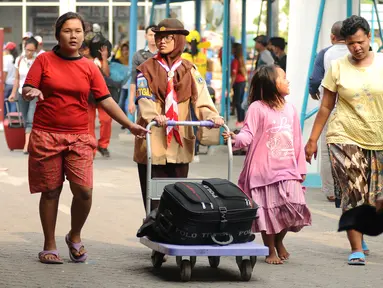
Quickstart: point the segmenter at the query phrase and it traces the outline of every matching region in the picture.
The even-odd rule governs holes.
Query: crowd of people
[[[55,34],[58,43],[51,52],[41,50],[42,39],[28,34],[22,43],[23,53],[18,57],[15,43],[7,43],[5,47],[6,99],[19,102],[25,125],[26,140],[24,152],[29,154],[29,187],[31,193],[41,193],[39,211],[44,234],[43,250],[38,255],[40,262],[50,264],[62,264],[63,260],[57,250],[55,232],[59,199],[66,176],[73,194],[71,227],[65,238],[72,262],[85,262],[88,254],[81,239],[81,232],[91,208],[93,180],[93,161],[96,151],[107,157],[113,119],[135,136],[134,152],[144,205],[146,205],[146,134],[152,133],[152,178],[186,178],[195,154],[195,131],[189,126],[167,126],[167,121],[210,120],[217,129],[225,123],[217,111],[205,80],[204,57],[198,54],[201,40],[196,33],[189,33],[178,19],[166,19],[146,29],[147,46],[133,55],[132,71],[128,71],[129,43],[121,41],[116,48],[93,25],[93,32],[78,13],[69,12],[56,19]],[[240,133],[223,133],[225,140],[231,139],[234,149],[248,148],[238,185],[259,206],[258,217],[253,226],[253,232],[259,232],[270,252],[265,261],[270,264],[283,264],[290,256],[283,242],[289,231],[296,232],[311,224],[311,214],[306,204],[303,183],[307,174],[306,165],[318,151],[317,141],[322,137],[322,164],[325,195],[345,211],[361,205],[383,206],[382,182],[383,146],[381,89],[380,80],[383,67],[383,56],[370,50],[371,31],[367,21],[360,16],[354,16],[334,24],[331,33],[332,46],[319,53],[310,88],[311,95],[322,102],[307,145],[303,144],[299,118],[296,108],[284,99],[290,92],[286,72],[285,39],[277,37],[270,39],[263,35],[254,38],[258,53],[255,70],[248,79],[242,45],[233,42],[231,80]],[[366,265],[365,256],[370,252],[360,232],[348,230],[351,249],[348,265]],[[95,120],[97,112],[100,120],[100,140],[95,139]],[[159,124],[149,132],[145,128],[152,120]],[[136,124],[126,116],[137,111]],[[248,98],[244,90],[249,81]],[[153,201],[151,207],[155,209],[159,202]],[[127,80],[129,76],[133,78],[129,88]],[[244,97],[247,113],[242,104]]]

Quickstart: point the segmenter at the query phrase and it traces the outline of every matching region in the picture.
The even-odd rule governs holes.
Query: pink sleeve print
[[[304,147],[303,142],[301,129],[300,125],[300,121],[297,113],[295,107],[293,107],[294,119],[294,132],[293,130],[294,136],[294,148],[297,162],[297,166],[298,170],[301,175],[305,175],[307,172],[305,157]]]
[[[253,140],[255,134],[256,134],[258,122],[258,110],[256,109],[256,105],[252,104],[249,108],[245,118],[244,125],[241,129],[240,133],[236,136],[235,143],[233,147],[233,149],[237,150],[241,149],[250,145]]]

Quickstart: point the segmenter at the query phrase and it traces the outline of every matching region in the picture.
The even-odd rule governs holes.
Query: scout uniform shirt
[[[183,148],[177,143],[174,136],[169,145],[167,144],[166,127],[153,127],[151,136],[152,138],[152,163],[155,165],[165,165],[168,163],[190,163],[193,159],[195,143],[195,136],[193,132],[193,127],[189,126],[179,126],[179,132],[181,137]],[[191,104],[199,120],[212,120],[220,116],[209,94],[206,83],[194,65],[191,71],[198,92],[198,96],[195,103],[191,103],[191,98],[178,104],[178,117],[179,121],[191,121]],[[149,123],[157,116],[165,114],[165,103],[159,100],[157,96],[152,93],[145,78],[142,73],[137,74],[136,91],[136,103],[139,107],[139,111],[137,123],[145,127]],[[134,161],[141,164],[146,164],[147,159],[146,148],[146,140],[137,138],[135,140]]]

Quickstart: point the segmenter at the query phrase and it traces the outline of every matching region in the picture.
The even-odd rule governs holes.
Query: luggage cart
[[[154,242],[143,236],[139,241],[152,250],[152,254],[151,258],[154,268],[159,268],[163,265],[165,255],[175,256],[177,265],[180,269],[180,280],[186,282],[191,279],[191,273],[196,263],[197,256],[207,256],[211,267],[218,268],[221,256],[235,256],[242,280],[247,281],[251,279],[253,269],[257,261],[257,256],[268,256],[269,252],[267,247],[254,242],[250,242],[241,244],[230,244],[226,246],[212,245],[177,245]],[[146,139],[147,141],[147,177],[146,214],[149,215],[151,211],[151,200],[160,200],[161,195],[166,185],[172,184],[176,181],[189,182],[200,182],[204,179],[182,178],[151,178],[152,164],[151,138],[149,132]],[[188,126],[213,127],[214,123],[210,121],[168,121],[167,126]],[[230,182],[232,177],[233,158],[231,140],[229,138],[227,142],[228,154],[228,173],[227,178]],[[151,130],[152,127],[156,125],[156,122],[152,122],[147,125],[147,130]],[[224,124],[224,128],[228,133],[231,130]],[[182,259],[187,256],[190,259]]]

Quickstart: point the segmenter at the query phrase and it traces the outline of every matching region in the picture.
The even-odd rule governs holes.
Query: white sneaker
[[[200,162],[200,158],[199,155],[195,155],[193,160],[192,163],[199,163]]]

